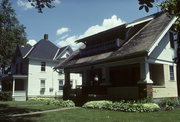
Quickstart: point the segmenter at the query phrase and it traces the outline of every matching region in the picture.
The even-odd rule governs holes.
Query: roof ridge
[[[42,39],[39,41],[34,45],[32,47],[28,52],[23,58],[24,58],[29,57],[27,56],[31,54],[31,53],[39,43],[41,40],[44,40]],[[26,56],[27,57],[25,57],[25,56]]]

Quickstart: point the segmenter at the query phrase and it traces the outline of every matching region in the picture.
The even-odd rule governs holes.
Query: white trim
[[[69,47],[68,45],[59,55],[56,59],[58,59]]]
[[[58,47],[58,49],[53,59],[54,61],[60,49]]]
[[[31,52],[34,47],[34,45],[23,58],[23,59],[27,57],[27,55]]]
[[[174,17],[171,21],[167,26],[165,29],[156,40],[155,42],[148,51],[148,57],[150,55],[155,48],[165,35],[173,24],[177,19],[177,17]]]
[[[151,20],[155,17],[151,17],[149,18],[135,22],[126,24],[126,28],[134,26],[138,24],[140,24]]]

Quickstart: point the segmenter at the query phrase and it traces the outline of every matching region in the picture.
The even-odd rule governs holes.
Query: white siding
[[[177,92],[177,88],[176,73],[176,66],[174,66],[174,71],[175,79],[174,81],[170,81],[169,65],[164,65],[164,79],[165,85],[163,86],[157,87],[157,86],[155,87],[154,85],[153,89],[154,93],[153,91],[153,98],[157,98],[168,97],[176,97],[178,96]]]
[[[155,63],[164,63],[169,64],[170,62],[172,63],[174,62],[173,59],[176,55],[177,44],[175,41],[174,45],[175,43],[175,51],[173,48],[172,49],[170,45],[169,32],[163,37],[163,38],[160,42],[152,52],[149,57],[149,61]]]
[[[48,97],[59,95],[63,95],[62,91],[63,90],[59,91],[59,80],[62,79],[64,80],[64,74],[60,74],[53,70],[55,69],[52,69],[59,63],[55,62],[49,62],[45,61],[46,63],[46,71],[44,72],[41,71],[41,61],[39,60],[31,60],[33,59],[29,60],[29,65],[28,82],[28,97],[33,97],[40,96],[40,81],[43,80],[45,80],[45,90],[44,95],[41,95],[41,96]],[[78,84],[81,84],[81,76],[80,78],[78,74],[72,74],[71,77],[73,80],[79,82]],[[50,88],[53,88],[53,91],[51,92],[50,93]]]

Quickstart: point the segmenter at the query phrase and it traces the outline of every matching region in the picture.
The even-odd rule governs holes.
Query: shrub
[[[84,104],[83,107],[88,108],[95,108],[102,109],[106,109],[111,108],[109,107],[113,104],[112,103],[111,101],[107,101],[103,100],[105,101],[91,101]]]
[[[73,101],[69,100],[64,100],[66,101],[62,100],[57,100],[53,98],[31,98],[28,100],[41,101],[46,103],[44,104],[50,105],[54,105],[62,107],[75,107],[75,103]]]
[[[174,108],[175,107],[179,105],[180,105],[180,100],[179,102],[178,98],[165,98],[161,100],[159,104],[162,108],[165,108],[165,110],[173,110]]]
[[[7,92],[4,91],[1,91],[0,94],[0,101],[11,101],[12,99],[12,92],[8,91],[10,92],[5,91]]]
[[[173,107],[180,105],[180,103],[178,99],[176,98],[165,98],[160,101],[160,105],[163,107],[168,106],[175,106]]]
[[[158,111],[160,108],[157,104],[153,103],[140,103],[128,102],[122,101],[118,102],[114,102],[114,103],[110,101],[91,101],[86,103],[82,106],[85,108],[91,108],[104,109],[117,111],[132,112],[149,112]]]
[[[40,101],[45,102],[53,100],[56,100],[53,98],[47,98],[43,97],[45,98],[41,97],[32,97],[34,98],[29,98],[29,100],[34,101]]]

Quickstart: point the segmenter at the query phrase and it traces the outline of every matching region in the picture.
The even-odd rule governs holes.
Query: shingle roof
[[[166,14],[161,12],[156,14],[151,15],[152,18],[152,16],[154,17],[153,19],[143,23],[143,24],[136,26],[130,27],[136,31],[131,32],[131,35],[125,39],[128,39],[124,41],[127,41],[117,50],[99,54],[85,57],[77,58],[80,52],[80,49],[76,51],[67,59],[63,62],[62,62],[56,67],[64,67],[73,66],[81,64],[86,64],[98,62],[105,60],[109,60],[113,58],[122,57],[126,57],[139,54],[147,54],[149,50],[159,37],[163,31],[164,31],[170,22],[172,21],[173,17]],[[114,30],[122,32],[125,32],[125,36],[126,34],[127,36],[128,28],[122,28],[116,27],[114,28],[104,32],[99,33],[99,35],[97,34],[94,35],[77,41],[78,42],[83,42],[83,40],[90,41],[92,41],[96,39],[96,37],[103,36],[104,33],[107,38],[108,34],[107,32],[109,32],[111,35],[111,30],[114,34],[115,33]],[[137,22],[139,20],[143,21],[142,20],[144,19],[139,19],[133,22]],[[147,17],[143,18],[146,19],[147,19]],[[126,30],[121,30],[121,29],[125,29]],[[117,29],[119,28],[120,30]]]
[[[28,44],[24,46],[22,45],[18,45],[18,46],[20,50],[20,52],[23,58],[26,54],[27,54],[32,47],[32,46]]]
[[[134,53],[146,51],[147,53],[148,51],[157,39],[162,32],[170,22],[172,19],[172,17],[168,16],[165,12],[164,14],[160,13],[158,14],[156,14],[154,19],[152,20],[147,24],[138,32],[130,39],[117,51],[112,55],[120,56],[127,55]]]
[[[37,44],[35,44],[32,50],[29,54],[28,57],[35,58],[46,59],[53,60],[54,57],[59,48],[51,42],[49,40],[45,40],[44,39],[40,40]]]
[[[54,60],[55,56],[57,57],[60,54],[67,48],[65,47],[60,48],[58,47],[54,44],[48,40],[45,40],[43,39],[41,40],[33,46],[30,46],[29,44],[25,46],[21,46],[19,45],[20,52],[21,52],[23,58],[26,54],[27,55],[26,58],[34,58],[43,59],[50,60]]]

